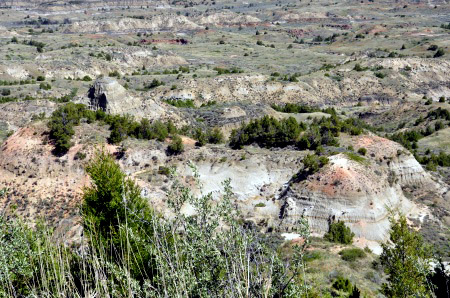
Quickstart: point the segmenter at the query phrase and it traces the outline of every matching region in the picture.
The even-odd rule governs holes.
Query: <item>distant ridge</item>
[[[113,7],[120,6],[138,6],[154,4],[160,1],[148,0],[101,0],[103,1],[95,0],[80,0],[60,1],[56,0],[52,1],[46,0],[0,0],[0,7],[3,8],[35,9],[46,9],[55,10],[66,8],[76,8],[87,7],[85,8],[94,7],[100,7],[109,6]]]

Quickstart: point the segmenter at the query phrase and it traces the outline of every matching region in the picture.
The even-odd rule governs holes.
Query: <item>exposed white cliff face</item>
[[[399,179],[399,183],[401,186],[424,187],[424,186],[431,189],[442,193],[448,188],[434,181],[431,175],[423,169],[423,168],[412,155],[408,154],[404,154],[400,156],[393,159],[389,164],[389,168],[395,175]]]
[[[357,237],[364,237],[370,240],[380,241],[385,239],[389,225],[387,218],[388,208],[397,208],[406,214],[411,208],[411,204],[404,196],[398,184],[390,185],[388,181],[389,170],[372,164],[360,163],[350,159],[344,153],[330,157],[330,164],[315,174],[311,175],[304,181],[292,184],[284,199],[285,203],[281,211],[283,227],[288,230],[295,228],[295,223],[299,216],[304,216],[308,218],[312,231],[320,233],[326,232],[330,221],[342,220],[349,225]]]
[[[140,30],[160,31],[163,30],[190,30],[203,29],[203,27],[196,24],[184,16],[170,15],[159,15],[153,17],[149,20],[144,20],[129,18],[122,18],[117,20],[95,21],[85,21],[75,22],[66,28],[65,33],[94,33],[117,32],[126,32]]]
[[[287,231],[295,230],[296,221],[301,216],[307,217],[313,232],[326,233],[330,221],[342,220],[350,227],[357,237],[362,237],[368,240],[382,241],[386,240],[389,223],[388,219],[389,209],[394,209],[415,218],[420,218],[429,213],[427,209],[421,208],[406,198],[402,190],[403,187],[425,188],[439,196],[446,192],[447,187],[438,181],[434,181],[432,176],[417,162],[413,156],[400,145],[389,140],[375,136],[361,136],[353,139],[352,143],[356,149],[364,147],[368,150],[364,161],[359,162],[344,154],[340,154],[330,157],[330,162],[318,172],[297,183],[292,183],[280,198],[283,203],[281,210],[281,229]]]

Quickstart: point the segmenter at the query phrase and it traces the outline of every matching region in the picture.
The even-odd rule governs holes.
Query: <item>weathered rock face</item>
[[[300,215],[307,217],[313,232],[323,233],[328,230],[329,220],[344,220],[357,236],[376,241],[385,240],[389,227],[387,207],[398,209],[406,214],[418,217],[425,213],[403,195],[402,186],[414,183],[435,183],[409,153],[398,152],[403,148],[394,142],[374,136],[352,137],[350,143],[357,149],[364,146],[368,151],[362,162],[343,154],[332,156],[328,165],[301,182],[291,183],[291,179],[302,167],[302,160],[308,152],[293,150],[278,151],[249,147],[244,150],[235,150],[222,146],[194,147],[195,140],[185,140],[185,152],[177,156],[167,156],[164,152],[166,144],[154,141],[127,140],[127,153],[119,162],[123,170],[133,178],[144,190],[143,195],[148,198],[154,208],[162,212],[167,212],[167,191],[171,186],[171,180],[157,172],[160,166],[176,166],[181,179],[189,185],[194,185],[192,169],[187,165],[189,161],[196,165],[204,194],[211,192],[214,197],[223,190],[222,182],[230,177],[235,199],[234,203],[246,220],[252,221],[264,231],[292,231]],[[19,206],[18,212],[30,219],[47,212],[57,224],[62,219],[72,220],[75,215],[69,212],[79,203],[81,190],[88,180],[83,169],[83,161],[75,159],[76,152],[82,151],[91,157],[96,147],[82,144],[82,140],[90,139],[93,133],[104,140],[109,134],[108,127],[85,123],[76,128],[75,144],[64,158],[56,159],[51,155],[52,145],[44,142],[46,126],[42,122],[19,130],[0,147],[0,188],[5,187],[14,190],[4,201],[0,201],[0,208],[4,209],[13,204]],[[114,85],[114,80],[102,79],[94,84],[92,92],[94,99],[105,95],[108,109],[110,91],[117,91],[107,83]],[[117,148],[108,144],[106,149],[114,153]],[[188,213],[193,209],[187,205],[182,208]],[[75,229],[69,233],[76,235],[80,231]],[[53,202],[46,198],[54,198]]]
[[[201,29],[204,28],[191,21],[186,16],[168,15],[160,15],[152,17],[150,20],[144,20],[128,18],[122,18],[117,20],[95,21],[85,21],[75,22],[66,28],[65,33],[86,33],[123,32],[147,31],[158,31],[165,30],[180,31]]]
[[[170,91],[169,87],[153,90],[154,98],[181,97],[187,94],[191,99],[201,102],[215,100],[219,102],[242,101],[265,103],[296,102],[300,100],[307,99],[308,104],[353,105],[357,100],[370,104],[391,105],[404,96],[407,89],[410,96],[423,97],[423,90],[427,90],[427,96],[432,96],[436,101],[439,96],[449,96],[448,80],[450,65],[449,61],[432,61],[416,58],[410,58],[405,61],[397,59],[371,59],[367,65],[373,67],[382,66],[386,69],[392,68],[397,70],[410,64],[412,68],[409,80],[405,80],[404,76],[394,73],[389,77],[393,80],[381,81],[368,73],[353,73],[349,70],[340,69],[346,76],[339,82],[323,76],[303,76],[299,82],[293,82],[285,83],[277,81],[271,81],[268,76],[253,74],[244,74],[224,76],[219,76],[211,78],[193,79],[187,78],[180,81],[179,88]]]
[[[385,240],[389,226],[388,218],[389,209],[397,209],[406,214],[419,217],[421,212],[415,205],[405,197],[402,188],[414,185],[425,187],[431,192],[441,195],[445,192],[446,188],[433,180],[417,161],[399,145],[389,140],[374,136],[362,136],[353,141],[356,149],[363,147],[367,149],[367,155],[362,161],[345,154],[340,154],[330,157],[330,162],[318,172],[297,183],[292,183],[279,198],[283,203],[280,214],[281,229],[289,231],[294,228],[297,220],[301,216],[306,216],[309,220],[312,231],[322,234],[328,230],[329,222],[340,220],[344,221],[358,237],[379,241]]]
[[[0,6],[7,7],[29,9],[36,9],[36,8],[48,10],[65,10],[73,8],[86,7],[102,7],[107,6],[111,7],[118,6],[134,6],[147,5],[154,1],[146,0],[104,0],[100,1],[96,0],[92,0],[70,1],[58,1],[36,0],[0,0]]]
[[[106,77],[104,78],[100,78],[96,80],[89,90],[87,96],[89,99],[89,107],[94,110],[100,109],[108,113],[119,114],[127,114],[125,113],[139,114],[139,108],[141,104],[141,100],[133,97],[128,94],[126,89],[115,80],[111,78]]]
[[[426,187],[430,189],[439,190],[444,191],[444,189],[440,189],[440,187],[437,183],[433,181],[431,175],[427,172],[422,167],[413,156],[407,155],[402,155],[393,159],[389,165],[389,167],[391,170],[399,180],[399,184],[402,186]]]
[[[389,182],[389,171],[379,166],[360,163],[349,158],[344,153],[330,157],[330,164],[317,173],[308,177],[307,180],[292,185],[284,197],[284,205],[281,212],[283,226],[287,229],[294,226],[299,216],[306,216],[309,220],[312,230],[319,233],[328,231],[329,221],[341,220],[347,223],[358,237],[364,237],[370,240],[384,240],[389,224],[386,217],[388,212],[386,207],[397,208],[406,213],[411,209],[411,203],[403,196],[400,186]]]

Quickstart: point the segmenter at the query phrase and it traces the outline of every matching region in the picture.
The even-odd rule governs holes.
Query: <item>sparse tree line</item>
[[[421,117],[416,120],[415,124],[416,126],[428,119],[430,121],[438,120],[426,127],[427,128],[421,130],[415,129],[410,130],[393,134],[389,136],[392,140],[401,144],[407,149],[412,151],[417,161],[426,166],[428,170],[436,171],[437,166],[446,167],[450,167],[450,155],[445,152],[440,152],[437,154],[433,153],[429,150],[425,151],[424,155],[419,155],[417,151],[418,147],[418,141],[423,138],[432,134],[437,131],[444,129],[450,124],[450,112],[446,109],[440,107],[429,112],[425,118],[425,119]]]
[[[23,39],[22,44],[31,46],[35,46],[37,50],[39,53],[43,52],[43,50],[46,45],[45,43],[40,42],[33,40],[24,40]],[[12,43],[19,43],[19,40],[16,38],[18,37],[13,37],[11,40]]]
[[[94,111],[90,110],[83,104],[75,104],[70,102],[54,111],[48,123],[50,131],[49,136],[54,143],[55,147],[54,153],[59,155],[64,154],[73,146],[71,139],[75,133],[74,127],[80,124],[82,118],[88,123],[98,122],[109,125],[110,135],[107,141],[112,144],[119,144],[129,137],[140,139],[150,140],[154,139],[163,142],[169,137],[171,138],[171,143],[168,147],[168,154],[178,154],[184,151],[184,146],[181,139],[178,134],[181,134],[193,137],[197,140],[197,145],[202,146],[208,143],[218,144],[224,142],[224,137],[219,128],[205,129],[200,128],[192,129],[186,126],[178,130],[171,120],[164,122],[158,120],[151,122],[148,119],[144,118],[139,121],[135,121],[133,117],[129,115],[114,115],[108,114],[101,110]]]
[[[225,139],[219,128],[196,128],[184,127],[178,130],[171,121],[164,123],[157,121],[151,122],[145,118],[138,122],[131,116],[111,115],[99,110],[95,112],[87,109],[84,105],[69,103],[54,112],[49,123],[50,137],[55,143],[55,153],[62,154],[68,151],[72,144],[70,140],[74,133],[73,127],[79,124],[81,119],[85,118],[88,123],[99,121],[110,126],[110,135],[108,139],[110,143],[117,144],[129,137],[140,139],[156,139],[163,142],[167,137],[174,137],[179,134],[185,135],[196,139],[198,147],[209,143],[216,144],[223,143]],[[300,150],[309,149],[323,151],[322,146],[339,146],[338,138],[340,131],[354,135],[360,135],[368,126],[359,120],[350,118],[342,121],[333,109],[324,109],[320,111],[329,113],[331,117],[314,118],[311,124],[299,123],[292,117],[278,120],[270,116],[265,116],[260,119],[251,120],[248,124],[244,124],[238,129],[232,131],[229,144],[232,148],[237,149],[247,145],[255,144],[267,148],[292,146]],[[277,106],[278,110],[289,112],[305,112],[316,111],[312,108],[287,105],[283,108]],[[180,153],[184,149],[181,142],[173,152]]]
[[[230,137],[230,147],[238,149],[246,145],[257,144],[262,147],[269,148],[277,147],[281,148],[289,146],[293,146],[300,150],[310,149],[315,150],[322,146],[330,146],[339,147],[339,143],[337,138],[341,131],[353,135],[360,135],[366,126],[359,120],[350,118],[342,121],[334,112],[330,117],[314,118],[309,126],[303,122],[298,123],[295,118],[291,117],[280,120],[270,116],[265,116],[260,119],[251,120],[248,124],[244,124],[238,129],[233,130]]]

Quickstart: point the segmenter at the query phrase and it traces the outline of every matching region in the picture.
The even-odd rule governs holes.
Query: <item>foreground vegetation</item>
[[[292,252],[288,258],[264,235],[241,222],[239,213],[232,203],[234,196],[228,180],[223,183],[224,189],[219,201],[213,200],[211,193],[196,196],[170,173],[175,182],[168,194],[168,205],[173,215],[170,219],[166,219],[152,209],[141,195],[141,189],[122,172],[112,156],[100,151],[87,166],[86,170],[92,181],[91,186],[84,189],[84,198],[81,210],[84,233],[81,245],[66,246],[56,241],[50,229],[40,222],[33,230],[17,219],[9,220],[0,216],[0,264],[3,269],[0,273],[0,295],[8,297],[34,296],[83,297],[94,295],[101,297],[314,297],[322,296],[360,297],[362,291],[345,277],[339,275],[332,281],[329,292],[318,292],[309,282],[306,265],[309,260],[319,258],[305,250],[309,243],[309,231],[306,220],[300,219],[297,232],[306,240],[291,246]],[[447,290],[448,278],[439,266],[434,271],[427,265],[432,258],[431,250],[417,233],[407,228],[405,216],[400,216],[399,220],[391,219],[392,225],[389,244],[384,245],[380,263],[389,278],[380,291],[388,297],[421,296],[438,296]],[[353,235],[342,221],[330,226],[327,240],[350,244]],[[341,251],[341,258],[349,263],[366,257],[366,252],[353,248]],[[195,211],[194,215],[184,215],[180,211],[184,203],[190,203]],[[192,167],[197,183],[201,188],[196,170]]]
[[[4,269],[0,275],[1,296],[89,296],[95,293],[101,297],[111,296],[116,297],[195,297],[289,296],[306,294],[309,288],[302,281],[303,264],[302,257],[307,242],[294,248],[295,252],[291,260],[286,262],[273,246],[269,245],[264,236],[240,223],[238,213],[231,203],[233,194],[228,181],[224,181],[224,191],[218,204],[213,203],[211,194],[194,196],[189,189],[176,181],[168,195],[168,203],[174,215],[171,220],[166,220],[154,211],[140,195],[141,189],[122,172],[112,156],[100,152],[88,165],[87,170],[93,182],[91,187],[85,189],[82,213],[85,236],[81,247],[70,248],[54,243],[50,230],[40,225],[33,231],[18,221],[7,221],[2,218],[0,222],[2,245],[0,249],[0,261]],[[180,213],[181,206],[188,202],[194,207],[196,214],[188,217]],[[299,222],[299,232],[308,240],[306,222]]]

